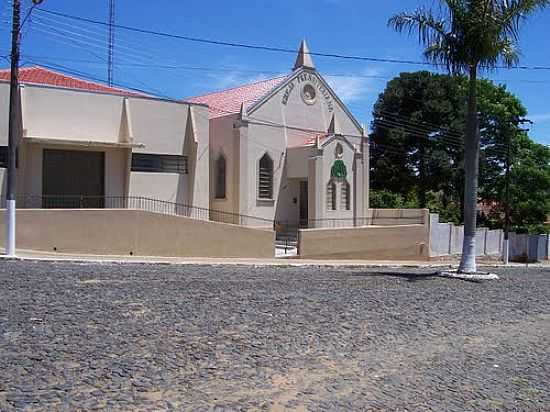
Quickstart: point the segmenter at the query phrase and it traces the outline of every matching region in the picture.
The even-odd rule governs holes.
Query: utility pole
[[[8,160],[7,179],[6,202],[6,256],[11,257],[15,256],[16,216],[16,200],[15,196],[16,188],[16,167],[17,145],[17,132],[19,128],[17,120],[19,88],[18,71],[20,54],[19,49],[20,25],[20,0],[13,0],[12,35],[11,65],[10,82],[9,130],[8,141]]]
[[[510,202],[511,204],[510,193],[511,177],[510,172],[512,161],[511,145],[512,147],[511,137],[512,133],[526,132],[530,129],[523,129],[519,128],[519,124],[532,123],[530,120],[516,116],[515,116],[509,120],[506,129],[506,164],[505,187],[505,218],[504,239],[503,262],[506,266],[509,262],[509,243],[510,221]]]
[[[12,34],[11,57],[10,88],[8,146],[8,158],[5,219],[6,233],[5,254],[9,257],[14,257],[16,252],[16,170],[18,135],[20,132],[20,125],[18,124],[19,94],[19,80],[20,40],[21,28],[30,16],[35,7],[41,4],[43,0],[32,0],[33,4],[22,23],[21,22],[21,0],[13,0]]]
[[[506,266],[509,262],[509,241],[510,219],[510,176],[511,154],[511,141],[510,136],[511,134],[509,130],[507,130],[506,137],[506,144],[507,148],[506,153],[506,160],[505,195],[505,222],[504,239],[503,262]]]

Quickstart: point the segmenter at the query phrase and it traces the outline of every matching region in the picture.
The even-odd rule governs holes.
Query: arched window
[[[337,207],[336,197],[336,193],[337,191],[335,182],[331,179],[328,184],[327,187],[327,210],[337,210],[336,205]]]
[[[273,161],[266,152],[259,162],[258,190],[258,195],[260,199],[273,199]]]
[[[226,199],[226,160],[224,155],[221,153],[215,163],[215,199]]]
[[[350,190],[350,186],[349,181],[345,180],[342,182],[341,189],[341,198],[342,208],[346,210],[351,210],[351,204],[350,199],[351,201]]]

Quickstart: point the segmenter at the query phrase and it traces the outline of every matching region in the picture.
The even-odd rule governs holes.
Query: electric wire
[[[97,41],[96,36],[106,37],[107,33],[97,29],[91,29],[77,25],[60,22],[66,27],[59,27],[59,23],[51,17],[46,15],[42,15],[33,20],[39,23],[42,29],[47,30],[53,30],[57,32],[62,32],[67,35],[73,35],[84,39],[86,45],[91,41]],[[149,53],[142,52],[139,47],[135,42],[117,40],[117,55],[120,54],[132,61],[139,60],[143,62],[148,62],[151,60],[156,60],[156,57]],[[178,70],[220,71],[221,69],[201,67],[191,67],[179,66],[176,64],[167,65],[139,64],[127,64],[128,67],[139,67]],[[370,75],[360,74],[336,73],[332,74],[328,73],[325,77],[338,77],[389,80],[393,78],[387,76]],[[550,80],[504,79],[486,79],[496,82],[522,82],[534,84],[550,83]],[[225,69],[237,72],[245,72],[263,74],[279,74],[285,70],[278,71],[266,70],[262,71],[254,70]],[[106,41],[100,43],[99,47],[104,48]],[[76,32],[73,30],[81,30],[81,32]],[[51,26],[55,24],[55,29]],[[125,45],[118,44],[123,42]],[[90,34],[95,37],[90,37]]]
[[[98,39],[102,45],[106,48],[108,34],[100,29],[88,30],[79,26],[72,26],[62,23],[61,26],[56,22],[43,20],[44,16],[40,16],[34,19],[46,29],[54,29],[78,36],[87,39],[92,40]],[[139,56],[145,59],[151,60],[155,58],[152,54],[145,52],[137,47],[137,44],[132,44],[122,39],[117,39],[116,44],[117,48],[128,52],[133,55]]]
[[[101,39],[97,39],[90,36],[83,35],[70,30],[55,28],[40,23],[36,23],[36,28],[40,33],[53,35],[62,42],[75,42],[80,46],[93,47],[106,53],[107,49],[106,42],[101,41]],[[124,50],[117,50],[117,55],[126,58],[131,61],[140,60],[146,62],[150,60],[149,57],[138,54],[132,51]]]
[[[124,25],[116,24],[113,27],[123,30],[162,37],[182,40],[199,43],[258,50],[283,53],[290,53],[295,54],[299,51],[295,49],[250,44],[208,39],[146,29]],[[310,52],[309,54],[313,56],[351,60],[365,61],[383,63],[391,63],[417,65],[436,67],[443,67],[440,65],[423,61],[418,61],[399,59],[378,58],[361,56],[330,53]],[[108,23],[92,19],[44,9],[38,9],[39,12],[58,16],[74,20],[86,22],[97,25],[108,26]],[[550,70],[550,66],[535,66],[517,65],[512,67],[502,66],[498,66],[495,68],[504,69],[537,70]]]
[[[326,131],[286,125],[268,120],[250,116],[247,121],[251,124],[282,128],[301,133],[311,138],[313,134],[326,135]],[[405,131],[418,137],[424,137],[423,135],[427,131],[421,132],[419,128],[412,128],[405,124],[394,123],[390,124],[378,124],[378,126],[390,130],[394,130],[398,128],[404,129]],[[85,73],[62,66],[57,65],[57,68],[47,67],[56,70],[60,69],[78,76],[90,79],[94,81],[105,82],[104,79],[98,78]],[[146,90],[127,86],[119,83],[115,85],[124,88],[130,91],[141,93],[149,97],[155,94]],[[223,113],[234,115],[236,113],[214,106],[210,105],[211,108]],[[166,100],[182,104],[183,102],[164,95],[165,96],[158,96]],[[460,148],[464,146],[456,142],[448,142],[444,141],[444,143]],[[346,135],[346,137],[363,139],[366,137],[359,135]],[[385,147],[390,148],[389,144],[377,144],[378,147]],[[399,154],[410,154],[410,152],[400,150]],[[395,151],[400,149],[395,147],[390,150]],[[495,150],[497,153],[504,154]]]

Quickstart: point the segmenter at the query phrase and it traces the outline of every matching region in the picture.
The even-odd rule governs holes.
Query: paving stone
[[[1,261],[0,272],[0,410],[144,410],[238,411],[295,409],[337,411],[347,410],[384,411],[538,411],[550,410],[548,375],[550,368],[550,269],[546,268],[513,268],[496,270],[501,280],[478,283],[436,277],[425,269],[368,269],[295,267],[185,266],[118,264],[89,264]]]

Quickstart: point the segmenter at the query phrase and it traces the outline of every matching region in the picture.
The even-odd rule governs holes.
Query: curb
[[[155,260],[133,260],[112,258],[92,257],[66,257],[44,256],[22,256],[12,257],[0,256],[0,261],[29,262],[44,262],[55,263],[113,265],[154,265],[177,266],[237,266],[260,267],[323,267],[346,268],[408,268],[441,269],[446,268],[451,269],[453,265],[446,263],[441,263],[435,264],[431,263],[401,263],[397,262],[393,263],[357,262],[342,261],[342,263],[331,261],[301,261],[298,259],[280,259],[280,261],[268,261],[264,262],[258,261],[230,259],[215,261],[211,261],[193,260],[193,259],[177,261]]]
[[[322,267],[345,268],[400,268],[423,269],[446,269],[450,270],[457,269],[458,264],[451,262],[420,262],[416,263],[410,262],[388,262],[346,261],[339,262],[335,261],[303,261],[287,258],[268,261],[237,259],[201,260],[202,258],[183,260],[145,260],[136,258],[136,260],[113,257],[87,256],[46,256],[24,256],[12,257],[0,256],[0,261],[42,262],[59,263],[109,265],[154,265],[177,266],[237,266],[260,267]],[[491,263],[479,263],[478,267],[491,268],[512,268],[525,267],[525,264],[517,264],[507,265]],[[550,267],[545,264],[533,264],[529,267]]]

